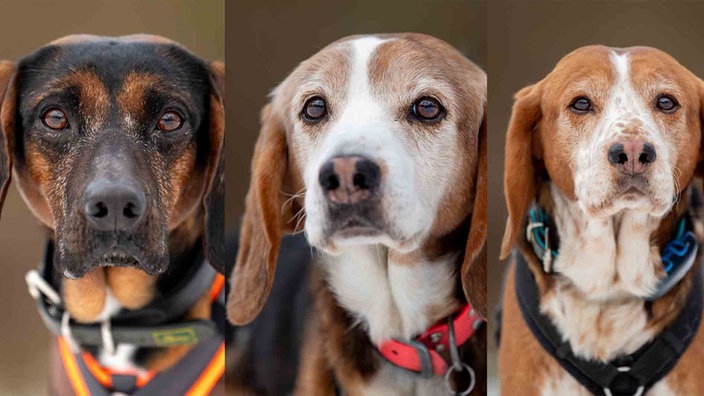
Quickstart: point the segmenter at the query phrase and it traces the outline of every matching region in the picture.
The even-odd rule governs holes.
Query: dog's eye
[[[678,108],[678,104],[675,99],[668,95],[662,95],[657,98],[656,105],[657,109],[663,112],[668,113],[674,112]]]
[[[437,100],[433,98],[426,97],[418,100],[414,103],[411,109],[411,114],[418,119],[422,121],[435,121],[439,119],[443,114],[444,110],[442,106]]]
[[[173,111],[166,111],[160,118],[157,124],[157,127],[160,131],[167,132],[175,131],[181,127],[183,123],[183,119],[177,112]]]
[[[591,101],[585,97],[579,97],[574,99],[571,103],[569,107],[572,111],[578,114],[583,114],[588,112],[592,110],[593,108]]]
[[[327,115],[327,110],[325,101],[320,97],[314,97],[305,102],[303,110],[302,115],[305,120],[313,123],[318,122]]]
[[[58,109],[54,108],[48,110],[43,114],[42,119],[43,124],[47,127],[53,130],[62,130],[67,128],[69,124],[66,114],[62,111]]]

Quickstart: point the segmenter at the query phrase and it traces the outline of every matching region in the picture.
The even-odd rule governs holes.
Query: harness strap
[[[217,333],[197,344],[187,355],[171,368],[162,372],[133,373],[110,370],[103,367],[87,352],[74,353],[66,339],[61,336],[57,337],[62,364],[75,393],[81,396],[109,396],[115,392],[137,396],[146,396],[158,394],[171,395],[200,396],[208,395],[224,373],[225,363],[225,344],[222,334]],[[213,302],[213,313],[223,309],[224,295],[224,277],[218,274],[208,292]]]
[[[403,341],[394,339],[383,342],[378,348],[381,356],[394,365],[425,377],[441,376],[446,374],[448,370],[448,364],[439,352],[452,350],[466,343],[476,331],[485,321],[473,307],[468,302],[455,316],[450,318],[448,323],[440,323],[431,327],[422,334],[410,341]],[[454,336],[454,344],[450,341]]]
[[[524,320],[539,343],[568,373],[593,394],[607,396],[642,395],[672,370],[695,336],[700,324],[702,312],[702,280],[700,275],[695,276],[693,284],[684,307],[674,322],[653,340],[634,353],[609,362],[586,360],[575,355],[568,342],[562,341],[562,337],[549,318],[540,312],[540,303],[537,285],[525,259],[520,252],[514,250],[515,266],[515,276],[514,283],[520,310]]]
[[[127,394],[134,396],[169,395],[202,396],[208,395],[223,375],[225,367],[225,345],[222,338],[214,338],[198,345],[173,367],[161,373],[149,373],[142,375],[136,375],[112,373],[100,380],[94,376],[85,359],[81,356],[74,355],[65,340],[61,336],[57,337],[62,363],[76,396],[109,396],[115,392]]]

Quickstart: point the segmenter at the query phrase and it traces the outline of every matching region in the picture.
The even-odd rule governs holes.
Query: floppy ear
[[[487,274],[486,261],[487,218],[487,116],[485,107],[483,119],[478,136],[478,157],[475,181],[475,195],[472,214],[471,225],[467,241],[463,263],[461,269],[462,283],[465,295],[474,308],[485,318],[487,317],[487,285],[486,278]]]
[[[240,241],[237,259],[231,279],[231,289],[228,301],[228,316],[231,322],[237,325],[246,324],[255,318],[261,310],[270,292],[274,279],[276,264],[281,237],[285,227],[284,217],[291,218],[289,211],[284,214],[282,192],[288,168],[288,152],[284,126],[272,105],[268,104],[263,109],[261,115],[262,126],[254,152],[249,190],[247,195],[245,212],[240,232]]]
[[[12,154],[14,147],[15,119],[16,113],[16,100],[15,75],[16,67],[11,61],[2,61],[0,64],[0,93],[2,100],[2,105],[0,109],[0,120],[2,132],[0,142],[0,211],[1,211],[11,179],[12,169]]]
[[[221,62],[214,62],[210,63],[211,84],[209,125],[210,133],[210,148],[206,187],[205,193],[202,199],[202,203],[204,210],[204,231],[203,248],[208,262],[220,273],[225,273],[225,240],[224,209],[225,205],[224,198],[224,156],[223,152],[225,120],[224,109],[225,87],[225,65]]]
[[[699,156],[697,166],[695,171],[695,175],[704,178],[704,80],[697,78],[698,82],[699,89],[700,109],[699,108],[700,116],[700,139]]]
[[[538,84],[522,88],[516,95],[506,139],[504,177],[504,191],[508,212],[508,218],[501,248],[500,258],[504,260],[508,256],[518,237],[522,233],[521,226],[523,217],[535,195],[535,172],[533,160],[533,132],[541,118],[539,88]]]

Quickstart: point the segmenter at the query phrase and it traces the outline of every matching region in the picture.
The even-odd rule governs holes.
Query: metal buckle
[[[421,341],[411,340],[405,344],[412,346],[418,353],[421,365],[421,370],[418,374],[424,378],[430,378],[434,377],[434,373],[430,351]]]
[[[550,243],[549,234],[550,228],[545,226],[545,250],[542,260],[544,272],[548,274],[552,272],[552,253]]]
[[[58,292],[41,276],[37,270],[29,270],[25,276],[25,280],[27,284],[30,295],[37,301],[43,296],[47,298],[53,305],[57,306],[61,304],[62,300]]]
[[[529,223],[526,229],[526,235],[527,239],[531,244],[539,242],[536,239],[533,235],[533,230],[537,228],[543,228],[545,236],[544,241],[545,246],[543,255],[540,258],[542,262],[544,272],[548,274],[552,272],[552,251],[551,251],[549,235],[550,228],[546,226],[544,222],[529,222]]]
[[[633,396],[642,396],[644,392],[644,386],[640,385],[636,390]],[[625,366],[624,366],[616,368],[619,372],[626,373],[630,371],[632,367]],[[604,388],[604,392],[605,396],[614,396],[609,388]]]
[[[74,354],[80,352],[80,348],[79,345],[73,336],[71,332],[70,321],[70,316],[68,312],[64,311],[61,322],[60,331],[62,336],[66,341],[69,347]]]
[[[538,228],[544,226],[544,223],[540,222],[529,222],[529,223],[526,229],[526,238],[530,243],[534,242],[533,233],[532,234],[533,229]]]
[[[464,363],[460,360],[458,348],[456,342],[454,329],[453,318],[448,318],[448,341],[451,361],[452,365],[450,365],[445,373],[444,378],[445,384],[447,389],[451,395],[459,395],[464,396],[469,395],[476,385],[476,376],[474,371],[468,364]],[[466,370],[470,377],[470,382],[466,389],[461,391],[453,388],[452,381],[453,372],[456,375]]]
[[[109,319],[107,319],[101,322],[101,337],[103,346],[108,354],[114,355],[115,351],[115,344],[113,336],[111,330],[111,323]]]

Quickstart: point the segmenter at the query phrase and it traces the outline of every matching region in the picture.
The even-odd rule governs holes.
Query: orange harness
[[[64,336],[57,336],[58,346],[63,367],[77,396],[107,396],[115,392],[127,393],[135,396],[161,394],[166,395],[205,396],[209,394],[223,375],[225,366],[225,346],[222,336],[218,334],[210,339],[201,341],[180,361],[173,367],[162,372],[150,371],[145,373],[114,370],[101,366],[89,352],[74,353]],[[218,304],[219,297],[224,296],[224,277],[217,273],[209,292],[213,304]]]

